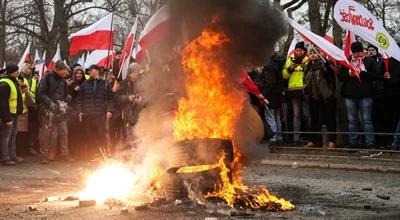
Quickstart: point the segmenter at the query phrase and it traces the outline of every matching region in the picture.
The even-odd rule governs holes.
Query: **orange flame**
[[[224,32],[217,32],[209,29],[203,31],[199,37],[187,45],[183,53],[182,63],[185,76],[186,96],[179,101],[179,107],[174,122],[174,136],[177,141],[194,139],[195,138],[214,138],[229,139],[232,137],[234,126],[242,109],[244,99],[244,95],[239,89],[232,86],[227,77],[227,71],[226,64],[224,60],[225,54],[224,47],[231,41]]]
[[[182,62],[186,88],[186,97],[179,100],[179,107],[173,124],[174,130],[174,137],[176,141],[207,138],[233,139],[234,127],[240,115],[245,98],[244,94],[239,88],[235,87],[228,77],[228,64],[226,61],[226,47],[230,42],[229,38],[223,31],[216,31],[211,28],[206,28],[200,35],[200,36],[188,44],[183,51]],[[234,159],[231,165],[232,171],[227,167],[224,161],[226,153],[222,153],[214,165],[203,165],[192,167],[187,167],[181,168],[180,173],[200,172],[206,170],[216,168],[220,168],[220,181],[216,188],[215,192],[209,193],[204,198],[219,198],[225,200],[231,207],[250,208],[254,210],[290,210],[294,209],[294,205],[284,199],[280,199],[274,195],[269,193],[267,189],[262,188],[255,192],[250,190],[242,182],[241,174],[243,169],[242,163],[240,162],[241,154],[236,146],[234,149]],[[212,23],[214,26],[218,21],[218,17],[214,17]],[[232,179],[229,176],[231,173]]]
[[[207,199],[214,198],[218,198],[222,199],[227,202],[228,206],[245,209],[249,208],[253,210],[274,211],[280,210],[281,211],[289,211],[294,209],[296,207],[289,201],[287,201],[272,194],[264,187],[260,187],[257,191],[251,190],[245,185],[241,181],[240,179],[235,178],[233,173],[233,181],[230,181],[229,174],[230,170],[226,166],[225,161],[225,152],[223,152],[218,159],[218,163],[220,171],[220,181],[216,188],[214,192],[206,194],[205,197]]]

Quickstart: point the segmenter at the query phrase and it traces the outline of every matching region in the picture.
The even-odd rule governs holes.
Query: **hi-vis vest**
[[[0,79],[0,82],[4,82],[8,84],[10,88],[9,106],[10,112],[12,114],[17,114],[17,108],[18,100],[17,102],[18,94],[17,89],[20,89],[16,87],[13,81],[7,78],[2,78],[4,79]]]
[[[25,78],[23,78],[24,85],[25,84],[29,86],[29,91],[30,95],[35,103],[36,100],[36,97],[37,83],[36,79],[32,78],[31,81],[31,85],[29,85],[29,81]]]
[[[295,67],[293,72],[291,73],[289,73],[288,68],[292,65],[294,57],[295,56],[290,56],[286,61],[283,68],[282,75],[284,79],[288,79],[289,80],[288,85],[288,89],[291,90],[298,90],[303,89],[304,85],[303,81],[304,75],[304,69],[299,65]],[[302,64],[307,64],[308,62],[309,61],[307,56],[305,56],[302,61]]]

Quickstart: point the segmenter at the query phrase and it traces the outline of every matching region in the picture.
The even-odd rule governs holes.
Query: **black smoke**
[[[285,21],[281,13],[276,9],[267,0],[215,0],[171,0],[169,1],[172,18],[172,23],[173,33],[177,34],[175,37],[179,38],[184,28],[189,41],[196,37],[204,28],[210,24],[213,17],[217,15],[220,19],[218,27],[226,33],[231,40],[229,51],[230,57],[228,58],[232,63],[245,65],[249,63],[259,65],[264,63],[273,51],[275,42],[286,33],[286,26]]]

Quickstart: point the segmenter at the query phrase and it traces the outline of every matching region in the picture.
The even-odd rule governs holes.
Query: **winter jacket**
[[[305,69],[304,84],[304,93],[307,97],[318,101],[321,97],[324,101],[330,98],[334,95],[335,86],[334,71],[330,68],[329,63],[325,63],[321,60],[319,60],[315,62],[310,61],[307,65]],[[319,98],[313,97],[313,91],[312,85],[314,81],[316,87]]]
[[[308,62],[308,57],[306,56],[300,60],[296,59],[293,55],[286,60],[286,61],[283,68],[282,75],[284,79],[288,79],[289,80],[288,85],[288,89],[291,90],[302,90],[303,88],[303,84],[304,70],[302,66],[306,65]],[[294,63],[299,64],[293,70],[289,67]]]
[[[62,101],[67,102],[68,93],[68,89],[67,84],[65,78],[63,78],[59,76],[54,72],[50,72],[45,75],[45,76],[40,82],[39,84],[39,88],[37,96],[39,103],[39,105],[47,109],[50,109],[50,106],[54,104],[58,101]]]
[[[393,58],[390,58],[389,61],[389,72],[391,76],[389,80],[385,80],[384,83],[384,94],[387,95],[396,95],[400,96],[400,62]]]
[[[384,60],[381,54],[376,55],[378,56],[371,56],[372,60],[373,60],[376,62],[377,66],[377,71],[379,78],[380,79],[374,80],[373,79],[373,83],[374,95],[378,96],[383,95],[384,85],[384,73],[386,72],[384,62]]]
[[[78,94],[77,103],[77,110],[87,116],[89,115],[94,116],[104,115],[108,112],[114,112],[114,102],[112,88],[110,84],[106,80],[100,79],[90,79],[82,83],[81,87]]]
[[[339,81],[343,81],[342,96],[346,98],[353,98],[358,99],[362,98],[371,97],[374,95],[373,81],[381,79],[381,78],[378,74],[378,70],[377,65],[375,61],[369,57],[364,57],[362,60],[365,66],[366,71],[361,71],[360,76],[360,80],[355,77],[350,76],[349,69],[343,66],[339,69],[338,76]],[[348,59],[351,60],[351,57]]]
[[[133,82],[128,78],[121,82],[119,91],[117,94],[117,101],[121,108],[123,120],[125,126],[132,126],[136,124],[138,120],[140,111],[144,108],[146,104],[142,97],[143,89],[141,89],[137,82]],[[132,95],[136,96],[134,101],[132,102],[129,101],[129,96],[130,96]]]
[[[282,77],[282,71],[285,60],[283,57],[273,56],[267,65],[263,69],[263,71],[260,77],[261,85],[261,91],[264,96],[269,102],[268,107],[272,109],[276,109],[280,107],[282,102],[282,93],[285,87],[285,81]]]
[[[4,82],[0,82],[0,118],[5,122],[10,122],[15,115],[10,113],[9,99],[10,99],[11,90],[8,84]],[[17,89],[17,115],[22,114],[23,110],[23,101],[21,92],[19,88],[19,84],[17,80],[17,79],[8,76],[4,76],[0,78],[6,78],[12,80]]]

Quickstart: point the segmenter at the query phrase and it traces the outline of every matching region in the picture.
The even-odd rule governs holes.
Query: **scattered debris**
[[[254,216],[254,213],[246,212],[244,211],[234,210],[230,212],[230,215],[234,217],[243,217]]]
[[[372,187],[365,187],[361,189],[364,191],[372,191]]]
[[[75,196],[68,196],[64,198],[63,201],[75,201],[79,200],[79,197]]]
[[[29,206],[29,211],[38,211],[38,210],[36,206]]]
[[[371,205],[364,205],[364,209],[371,209]]]
[[[121,209],[121,214],[128,214],[129,213],[129,209],[126,207],[125,207]]]
[[[390,200],[390,196],[386,195],[375,195],[379,198],[385,200]]]
[[[361,156],[361,158],[371,158],[380,156],[384,153],[383,152],[379,152],[379,153],[372,154],[367,156]]]
[[[79,203],[79,207],[87,207],[96,205],[96,200],[80,200]]]
[[[135,210],[138,211],[148,210],[149,209],[148,205],[144,204],[144,205],[135,206]]]
[[[103,203],[106,205],[110,206],[110,208],[117,206],[118,207],[124,206],[126,204],[123,201],[115,199],[108,199]]]
[[[51,202],[58,201],[61,199],[59,197],[51,196],[50,197],[46,197],[44,200],[44,202]]]
[[[174,205],[176,206],[182,203],[182,200],[177,199],[176,201],[175,199]]]

